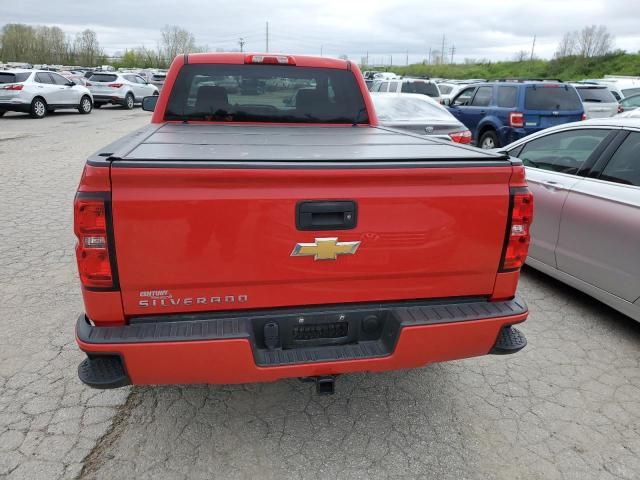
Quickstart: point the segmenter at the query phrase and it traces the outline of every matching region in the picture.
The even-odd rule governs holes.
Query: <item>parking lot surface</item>
[[[480,358],[429,366],[418,370],[339,377],[334,397],[316,397],[311,385],[293,380],[257,385],[223,386],[138,387],[109,391],[90,390],[77,381],[76,368],[82,357],[73,340],[74,323],[82,308],[73,255],[72,200],[85,158],[100,147],[149,121],[149,113],[106,107],[87,116],[62,112],[37,121],[14,113],[0,119],[0,362],[0,479],[115,478],[158,479],[236,478],[527,479],[635,479],[640,471],[640,325],[580,293],[531,270],[524,271],[520,289],[532,312],[522,329],[530,340],[527,349],[513,356]]]

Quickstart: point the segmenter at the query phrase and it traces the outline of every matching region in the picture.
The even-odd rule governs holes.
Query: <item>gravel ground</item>
[[[638,479],[640,470],[640,325],[576,291],[531,270],[525,270],[519,291],[530,305],[531,318],[522,326],[530,345],[516,356],[486,357],[431,366],[413,371],[351,375],[338,378],[336,396],[315,397],[311,385],[292,380],[263,385],[132,388],[109,391],[89,390],[76,379],[76,365],[83,359],[73,340],[74,321],[82,309],[73,256],[72,200],[85,158],[100,147],[149,121],[149,113],[106,107],[87,116],[60,112],[38,121],[19,114],[8,114],[0,119],[0,351],[0,479],[123,478],[149,479],[246,478],[297,478],[580,479]]]

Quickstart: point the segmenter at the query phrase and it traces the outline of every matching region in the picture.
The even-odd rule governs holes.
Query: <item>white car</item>
[[[133,109],[136,103],[142,103],[143,98],[149,96],[158,95],[159,91],[157,87],[148,82],[140,76],[133,73],[105,72],[95,72],[89,77],[87,85],[93,96],[94,100],[94,107],[99,108],[106,103],[120,105],[127,109]]]
[[[442,100],[438,86],[434,81],[427,79],[398,77],[383,80],[375,79],[373,84],[370,88],[370,92],[383,93],[408,93],[427,95],[440,104]]]
[[[584,83],[599,84],[607,86],[607,87],[618,101],[630,96],[640,93],[640,78],[636,77],[625,77],[605,76],[605,79],[593,79],[585,80],[579,83]]]
[[[29,113],[33,118],[44,118],[47,114],[57,109],[77,109],[82,115],[91,113],[93,106],[93,99],[89,90],[85,87],[77,84],[54,72],[39,70],[32,70],[14,69],[16,70],[0,71],[0,116],[9,111]]]

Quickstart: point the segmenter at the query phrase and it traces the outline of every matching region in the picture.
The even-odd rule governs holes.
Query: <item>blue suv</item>
[[[471,131],[476,145],[482,148],[490,148],[501,147],[525,136],[549,127],[570,122],[578,121],[584,118],[584,110],[580,97],[573,86],[561,82],[537,81],[497,81],[471,85],[461,90],[450,102],[449,111]]]

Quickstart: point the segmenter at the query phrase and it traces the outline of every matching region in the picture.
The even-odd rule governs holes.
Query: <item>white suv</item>
[[[141,103],[144,97],[160,94],[156,86],[150,84],[140,76],[132,73],[104,72],[96,72],[89,77],[87,85],[93,96],[94,100],[94,107],[99,108],[106,103],[121,105],[127,109],[132,109],[136,103]]]
[[[82,85],[78,85],[59,74],[53,72],[40,70],[9,70],[0,72],[0,117],[7,111],[14,111],[28,113],[34,118],[44,118],[47,114],[57,109],[76,109],[82,114],[88,114],[92,112],[93,101],[90,91]]]
[[[378,79],[377,77],[370,89],[371,92],[385,92],[406,93],[423,94],[429,96],[438,103],[442,102],[441,94],[437,85],[435,82],[429,79],[409,78],[398,78]]]

